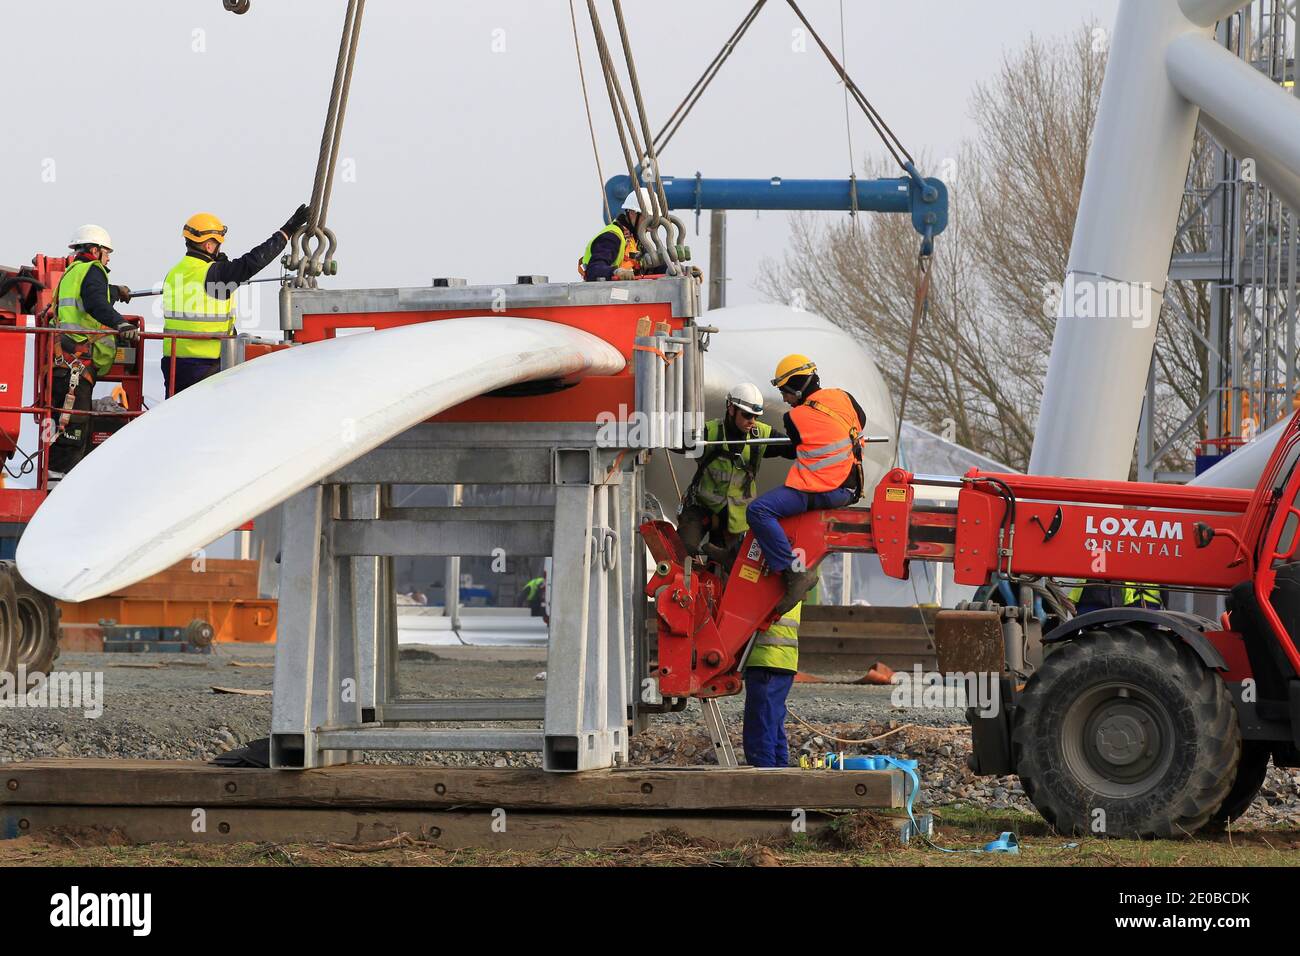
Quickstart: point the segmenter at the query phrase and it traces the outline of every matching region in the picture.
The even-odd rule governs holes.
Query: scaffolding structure
[[[1190,336],[1188,354],[1195,356],[1201,370],[1199,402],[1187,408],[1179,421],[1161,420],[1161,401],[1169,398],[1170,386],[1159,373],[1159,357],[1153,354],[1138,435],[1137,474],[1138,480],[1185,481],[1193,476],[1189,467],[1169,467],[1170,461],[1191,461],[1192,446],[1212,457],[1229,451],[1294,411],[1297,392],[1297,293],[1296,276],[1297,222],[1295,213],[1257,179],[1253,157],[1235,155],[1203,128],[1190,168],[1164,301],[1163,322],[1177,324],[1172,334]],[[1216,40],[1270,79],[1296,93],[1297,0],[1256,0],[1218,24]]]

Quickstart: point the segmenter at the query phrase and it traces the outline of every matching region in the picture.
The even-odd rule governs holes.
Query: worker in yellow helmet
[[[818,581],[816,568],[800,567],[796,561],[789,540],[778,520],[811,511],[846,507],[862,497],[863,485],[860,438],[866,415],[854,397],[844,390],[822,387],[815,363],[807,355],[791,354],[779,361],[772,383],[792,410],[784,416],[784,430],[791,443],[780,447],[784,456],[795,459],[784,484],[757,497],[747,506],[747,519],[770,570],[781,573],[786,592],[774,611],[780,615],[791,610]]]
[[[274,260],[290,239],[308,220],[308,207],[303,203],[276,233],[244,255],[231,261],[221,250],[228,229],[216,215],[198,212],[187,220],[182,231],[187,253],[166,275],[163,290],[164,331],[229,335],[234,329],[234,295],[239,285],[248,281]],[[217,340],[165,339],[161,366],[168,397],[219,371],[221,342]],[[176,381],[171,381],[172,351],[175,355]]]

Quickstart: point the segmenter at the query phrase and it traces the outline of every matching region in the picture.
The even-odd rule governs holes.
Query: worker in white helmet
[[[88,413],[90,409],[95,382],[104,376],[114,364],[118,339],[128,342],[137,341],[139,328],[116,311],[112,304],[129,302],[131,293],[126,285],[112,285],[108,280],[113,242],[108,232],[97,224],[79,226],[68,243],[73,255],[57,286],[52,303],[59,327],[65,329],[56,348],[51,402],[59,412],[56,418],[57,431],[49,456],[50,475],[56,481],[89,452],[90,424]],[[110,331],[115,334],[89,335],[72,330]]]
[[[643,217],[653,211],[650,193],[647,188],[639,188],[628,194],[617,217],[600,231],[588,244],[577,268],[585,281],[628,280],[644,275],[664,275],[665,267],[644,267],[640,265],[637,231]]]
[[[703,556],[727,566],[734,555],[731,550],[748,529],[746,507],[756,494],[756,480],[762,458],[781,455],[781,444],[742,444],[747,439],[764,439],[785,437],[760,419],[764,409],[762,392],[754,383],[744,382],[733,386],[728,392],[723,418],[706,421],[703,441],[723,443],[705,446],[698,461],[696,473],[682,503],[678,523],[679,534],[689,554]]]
[[[705,422],[705,440],[737,443],[706,446],[679,516],[678,531],[689,555],[702,554],[729,570],[748,525],[746,508],[756,495],[756,477],[763,457],[784,457],[788,446],[776,441],[767,445],[738,443],[744,440],[786,437],[758,418],[764,411],[763,395],[756,385],[747,382],[734,385],[728,392],[724,418]],[[748,765],[760,768],[786,767],[789,762],[788,740],[785,731],[786,700],[798,669],[798,636],[802,605],[797,604],[755,636],[745,661],[745,697],[742,728],[743,749]],[[707,533],[713,541],[703,541]]]

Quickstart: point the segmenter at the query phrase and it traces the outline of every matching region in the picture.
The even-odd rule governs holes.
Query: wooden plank
[[[495,809],[418,812],[406,810],[313,810],[223,807],[204,810],[202,830],[195,832],[195,808],[12,805],[0,808],[0,838],[36,834],[54,827],[96,828],[118,831],[133,843],[174,842],[233,843],[237,842],[370,844],[404,834],[448,849],[472,847],[501,850],[544,850],[562,846],[590,848],[628,843],[671,829],[693,838],[711,840],[726,845],[791,836],[794,813],[723,815],[644,813],[550,813]],[[804,819],[805,832],[814,834],[830,823],[831,817],[809,812]],[[906,816],[881,817],[905,839],[910,827]]]
[[[895,808],[903,806],[903,775],[897,771],[836,771],[697,768],[623,769],[562,775],[524,768],[454,768],[354,765],[299,771],[217,767],[196,762],[94,759],[50,759],[0,765],[0,804],[212,807],[381,808],[496,807],[543,809],[673,810],[840,809]]]
[[[806,636],[837,637],[849,640],[902,639],[929,640],[934,629],[926,630],[920,621],[907,623],[894,623],[872,624],[860,622],[802,622],[799,631],[801,639]]]
[[[930,641],[906,638],[856,639],[849,638],[809,636],[800,633],[799,638],[800,655],[809,654],[818,654],[829,655],[835,654],[878,655],[891,654],[936,655],[936,649]]]
[[[928,637],[933,631],[938,609],[927,607],[892,607],[817,605],[806,605],[802,612],[800,633],[814,635],[841,635],[862,637],[915,635]],[[646,622],[647,631],[653,636],[657,630],[657,619],[652,615]]]
[[[923,619],[932,630],[938,609],[933,607],[907,606],[825,605],[805,605],[802,614],[802,623],[847,623],[854,622],[866,624],[920,624]]]

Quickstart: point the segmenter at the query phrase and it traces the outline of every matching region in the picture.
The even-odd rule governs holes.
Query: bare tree
[[[1049,43],[1032,37],[1020,51],[1006,55],[997,76],[976,88],[971,105],[980,130],[950,165],[950,226],[936,244],[930,313],[919,332],[907,417],[1018,469],[1027,467],[1054,325],[1057,295],[1065,273],[1106,59],[1092,24],[1085,24],[1075,34]],[[805,216],[795,218],[791,248],[780,265],[769,264],[759,288],[769,297],[789,302],[798,288],[810,308],[858,336],[872,351],[894,394],[900,393],[910,327],[918,238],[905,217],[860,217],[861,223],[827,223]],[[1170,384],[1161,393],[1169,418],[1188,401],[1201,363],[1188,344],[1188,330],[1161,333],[1174,347],[1168,359]],[[883,176],[886,167],[877,161],[866,172]]]

